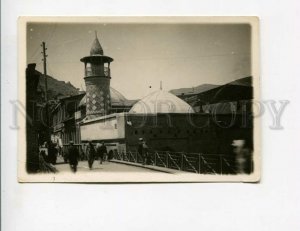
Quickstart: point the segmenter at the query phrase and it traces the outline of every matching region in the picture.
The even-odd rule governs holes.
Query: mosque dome
[[[112,105],[122,105],[126,104],[127,100],[128,101],[121,93],[114,89],[115,88],[110,87],[111,101]],[[86,94],[81,100],[78,106],[79,107],[85,106],[86,104]]]
[[[111,100],[112,104],[117,103],[119,103],[127,101],[127,99],[118,91],[113,88],[110,88]]]
[[[139,101],[133,106],[129,112],[129,113],[146,114],[167,113],[194,113],[194,111],[192,107],[184,101],[179,98],[176,96],[168,92],[162,90],[158,90],[150,94]]]

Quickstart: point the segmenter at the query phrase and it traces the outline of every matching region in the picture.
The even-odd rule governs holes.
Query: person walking
[[[54,165],[56,164],[57,156],[57,151],[56,144],[51,141],[50,140],[48,151],[49,162]]]
[[[98,146],[97,151],[97,155],[98,155],[100,159],[99,163],[102,164],[103,161],[105,156],[107,153],[107,149],[104,142],[103,141],[101,146]]]
[[[144,138],[139,138],[138,151],[139,154],[142,158],[142,164],[145,165],[149,163],[149,158],[150,158],[148,150],[149,149],[146,143],[147,142],[142,139]]]
[[[151,160],[150,162],[150,158],[149,149],[145,141],[143,141],[143,150],[144,160],[144,164],[148,165],[149,163],[150,165]]]
[[[78,150],[73,144],[74,144],[73,141],[70,141],[70,146],[68,150],[69,160],[69,164],[71,169],[75,174],[77,170],[77,168],[79,155],[79,151]]]
[[[234,147],[233,152],[235,153],[236,157],[236,172],[240,174],[250,173],[252,170],[252,164],[251,157],[251,153],[249,149],[245,147],[245,140],[233,140],[232,145]]]
[[[138,153],[139,155],[142,159],[142,163],[144,166],[145,160],[144,152],[143,145],[143,138],[139,138],[138,149]]]
[[[113,159],[114,155],[113,149],[112,151],[111,149],[108,153],[108,155],[107,160],[110,161]]]
[[[88,144],[86,152],[87,157],[88,161],[88,165],[90,170],[92,169],[93,163],[95,159],[96,152],[93,144],[90,140],[88,143]]]

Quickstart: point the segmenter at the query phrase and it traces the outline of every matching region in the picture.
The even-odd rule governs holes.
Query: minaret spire
[[[102,48],[98,39],[97,32],[96,30],[95,32],[95,38],[90,51],[90,55],[103,55],[104,53]]]
[[[160,81],[160,90],[162,90],[162,81]]]

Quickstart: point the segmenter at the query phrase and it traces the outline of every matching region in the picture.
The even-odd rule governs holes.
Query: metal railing
[[[141,163],[146,162],[144,164],[184,171],[205,174],[237,174],[238,169],[234,155],[212,154],[189,153],[157,151],[147,154],[146,157],[142,157],[138,152],[130,152],[121,152],[123,153],[114,152],[114,159],[129,162],[138,163],[143,164]],[[249,157],[246,168],[248,173],[252,172],[252,162]]]

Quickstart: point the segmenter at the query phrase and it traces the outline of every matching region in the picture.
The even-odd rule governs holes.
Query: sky
[[[112,57],[114,60],[111,64],[111,86],[120,92],[128,99],[139,99],[158,89],[162,80],[163,90],[168,90],[185,87],[193,87],[203,84],[222,84],[251,75],[251,26],[244,24],[126,24],[54,23],[27,23],[27,63],[37,63],[36,69],[43,73],[42,52],[41,43],[45,41],[47,49],[47,74],[59,80],[70,81],[75,87],[85,90],[84,75],[84,65],[79,59],[88,55],[95,36],[96,30],[105,55]]]

